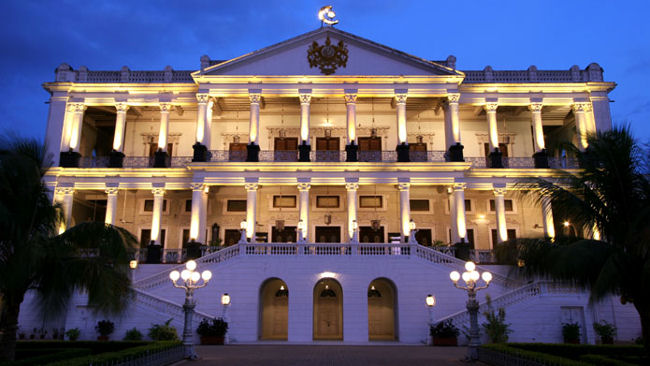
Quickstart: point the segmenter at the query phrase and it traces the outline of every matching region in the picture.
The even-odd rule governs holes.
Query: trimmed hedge
[[[637,364],[634,364],[606,357],[601,355],[588,354],[580,356],[580,360],[587,362],[593,365],[600,366],[634,366]]]
[[[109,365],[156,353],[177,347],[182,346],[182,343],[177,341],[162,341],[160,342],[153,342],[148,345],[125,349],[118,351],[70,359],[63,361],[47,364],[47,366],[78,366],[101,365]],[[133,342],[114,342],[117,343],[135,343]]]
[[[93,341],[65,341],[48,340],[44,341],[18,341],[16,348],[18,350],[27,350],[63,348],[85,348],[90,349],[92,355],[103,353],[120,351],[125,349],[143,346],[150,344],[152,342],[142,341],[109,341],[105,342]]]
[[[41,349],[37,349],[17,351],[16,356],[20,360],[0,362],[0,366],[28,366],[45,365],[49,363],[66,360],[74,358],[87,356],[91,354],[91,350],[86,348],[45,348]]]
[[[510,343],[508,346],[536,352],[546,353],[577,360],[584,355],[599,355],[616,358],[629,357],[644,357],[644,350],[642,346],[628,345],[596,345],[574,344],[558,344],[536,343]]]
[[[573,360],[550,354],[532,351],[520,348],[512,347],[508,344],[485,344],[480,347],[484,349],[509,355],[515,356],[549,365],[562,366],[591,366],[591,364],[589,363]],[[480,361],[485,361],[479,358]]]

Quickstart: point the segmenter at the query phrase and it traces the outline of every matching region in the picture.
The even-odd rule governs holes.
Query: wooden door
[[[316,139],[316,161],[340,161],[340,139],[337,137],[320,137]]]
[[[274,225],[272,228],[272,235],[271,242],[276,243],[293,243],[297,242],[297,228],[294,226],[285,226],[282,230],[278,230]]]
[[[341,232],[340,227],[336,226],[319,226],[315,228],[316,243],[341,243]]]
[[[274,161],[297,161],[298,138],[294,137],[277,137],[274,141]]]
[[[381,153],[381,137],[358,137],[359,147],[359,161],[370,162],[376,162],[382,160]]]
[[[427,161],[427,147],[426,143],[412,143],[410,144],[409,145],[409,150],[410,160],[416,162],[422,162]]]
[[[359,239],[361,243],[385,243],[384,236],[384,228],[382,225],[377,231],[370,226],[361,226],[359,229]]]
[[[229,146],[229,161],[245,161],[247,156],[247,144],[245,143],[230,143]]]

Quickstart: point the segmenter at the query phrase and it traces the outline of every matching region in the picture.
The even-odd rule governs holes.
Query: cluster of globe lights
[[[465,263],[465,267],[466,271],[462,275],[457,271],[452,271],[450,274],[450,279],[456,284],[461,278],[469,287],[474,287],[477,281],[481,278],[487,285],[492,279],[492,274],[489,272],[483,272],[482,275],[476,270],[476,266],[474,262],[469,261]]]
[[[205,284],[211,279],[212,275],[211,271],[205,270],[201,273],[195,271],[197,264],[194,260],[190,260],[186,262],[186,268],[180,272],[176,270],[170,272],[169,278],[175,283],[180,277],[184,281],[186,285],[193,285],[198,283],[202,278]]]

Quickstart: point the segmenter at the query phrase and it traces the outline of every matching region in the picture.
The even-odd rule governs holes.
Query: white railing
[[[555,169],[579,169],[579,164],[577,158],[563,157],[549,157],[548,161],[550,168]]]
[[[168,315],[173,318],[180,321],[184,318],[184,311],[182,305],[173,302],[146,292],[140,289],[134,289],[136,301],[140,304],[160,313]],[[208,319],[214,318],[215,316],[195,310],[193,314],[193,321],[196,325],[202,320],[207,318]]]

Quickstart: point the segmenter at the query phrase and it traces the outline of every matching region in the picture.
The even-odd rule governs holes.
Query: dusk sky
[[[54,69],[64,61],[75,69],[84,64],[91,70],[119,70],[124,64],[133,70],[162,70],[167,64],[178,70],[199,69],[199,56],[206,54],[213,59],[229,59],[318,28],[317,11],[323,5],[333,5],[340,23],[337,28],[423,58],[441,60],[452,54],[456,56],[459,70],[479,70],[490,64],[495,69],[525,69],[534,64],[540,69],[568,69],[575,64],[584,69],[590,62],[598,62],[604,69],[605,80],[617,82],[618,86],[610,96],[614,124],[630,123],[640,140],[650,140],[650,4],[649,0],[623,1],[597,0],[425,1],[192,1],[52,1],[4,0],[0,5],[0,47],[3,51],[0,60],[0,130],[17,130],[21,135],[43,137],[48,113],[48,94],[40,84],[54,80]]]

